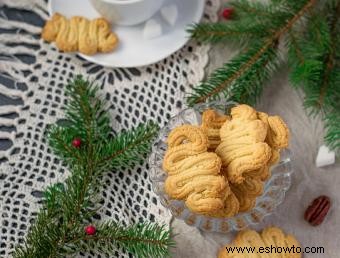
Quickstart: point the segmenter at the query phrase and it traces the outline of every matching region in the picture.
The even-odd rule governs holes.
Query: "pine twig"
[[[162,227],[155,224],[146,223],[133,225],[132,226],[124,227],[112,221],[110,221],[98,225],[96,235],[90,236],[85,236],[82,233],[82,229],[79,229],[79,235],[74,236],[68,241],[82,250],[89,248],[92,250],[97,250],[101,252],[109,252],[115,250],[117,246],[125,249],[139,257],[144,258],[150,257],[150,253],[155,257],[169,257],[169,247],[174,246],[174,242],[171,239],[171,231],[166,230],[164,224]]]
[[[340,153],[339,141],[340,119],[340,64],[340,24],[339,20],[340,14],[340,1],[334,0],[323,2],[315,0],[273,0],[268,3],[259,3],[246,0],[235,0],[230,3],[236,10],[232,20],[224,23],[210,24],[197,24],[191,27],[189,31],[194,39],[209,43],[213,43],[225,41],[235,43],[241,46],[240,53],[214,72],[205,80],[195,87],[187,99],[187,103],[191,106],[197,103],[218,99],[222,97],[239,102],[253,104],[261,94],[264,83],[277,68],[279,62],[277,45],[284,39],[289,50],[288,55],[290,70],[290,78],[293,86],[302,88],[305,93],[304,106],[309,111],[309,115],[317,114],[321,111],[324,119],[326,132],[325,142],[333,149]]]
[[[292,49],[294,51],[298,61],[297,65],[303,65],[305,62],[303,54],[301,48],[298,43],[298,40],[295,34],[294,35],[294,31],[290,31],[289,34],[290,41],[292,46],[290,49]]]
[[[234,23],[216,23],[215,24],[205,23],[195,24],[190,27],[187,31],[191,34],[191,38],[206,43],[210,43],[227,42],[234,41],[241,45],[245,44],[251,40],[251,39],[262,38],[268,35],[268,33],[263,25],[259,24],[249,23],[251,24],[242,24]]]
[[[187,101],[190,106],[196,103],[203,102],[208,99],[212,99],[219,98],[219,94],[223,92],[224,96],[231,100],[247,103],[254,103],[261,92],[263,81],[275,70],[276,64],[276,44],[274,44],[265,48],[260,44],[251,48],[246,52],[233,59],[232,61],[212,74],[210,78],[194,89],[194,93],[189,97]]]
[[[307,29],[296,45],[292,40],[289,46],[289,61],[291,68],[291,80],[294,86],[300,87],[305,91],[304,105],[310,115],[322,114],[326,130],[325,141],[330,148],[340,152],[339,146],[340,114],[338,111],[340,108],[340,79],[339,75],[340,67],[339,51],[340,37],[339,38],[340,28],[339,24],[340,8],[340,3],[338,0],[335,6],[330,3],[326,4],[322,11],[328,15],[321,15],[315,10],[308,19],[306,25]],[[303,62],[299,61],[303,58]]]
[[[335,53],[337,45],[338,44],[340,44],[340,42],[336,42],[336,37],[338,37],[337,32],[336,30],[340,15],[340,1],[339,1],[335,9],[330,26],[330,45],[329,52],[326,58],[325,59],[325,69],[322,78],[322,83],[320,91],[320,96],[318,102],[320,107],[324,106],[323,105],[326,90],[329,85],[329,78],[332,70],[333,70],[335,63],[335,57],[336,53]]]
[[[187,100],[188,104],[191,105],[212,99],[219,98],[222,92],[229,97],[233,95],[232,89],[228,93],[228,88],[239,80],[239,82],[245,82],[241,78],[244,74],[251,70],[259,61],[263,55],[269,51],[273,51],[273,46],[275,46],[281,37],[292,28],[295,23],[311,8],[316,4],[316,0],[307,0],[304,4],[291,18],[284,22],[280,29],[277,30],[273,35],[266,39],[261,48],[256,51],[252,51],[255,49],[250,49],[247,53],[243,54],[231,60],[230,62],[210,76],[207,81],[203,81],[200,85],[193,89],[193,94],[190,95]],[[239,65],[239,60],[244,59],[243,63]],[[241,83],[239,87],[242,87]]]
[[[327,113],[324,117],[325,127],[326,131],[325,140],[326,143],[329,147],[337,152],[337,154],[340,154],[340,113],[339,109],[337,110],[333,110],[333,112]]]
[[[152,122],[150,122],[144,125],[142,124],[135,128],[135,129],[128,132],[122,132],[116,136],[113,140],[108,142],[105,149],[102,150],[101,154],[102,158],[100,159],[99,164],[107,164],[115,167],[124,166],[132,161],[131,156],[135,156],[134,163],[138,163],[150,150],[150,144],[156,135],[159,129],[158,125]]]
[[[155,224],[143,224],[139,227],[135,225],[126,228],[115,222],[106,223],[99,225],[98,232],[95,236],[85,235],[84,230],[85,224],[98,209],[98,195],[101,175],[109,169],[132,165],[143,160],[150,149],[152,142],[158,131],[158,126],[151,122],[139,126],[135,129],[118,134],[114,139],[110,136],[112,131],[105,102],[98,95],[98,88],[78,75],[66,89],[70,99],[66,109],[66,124],[53,126],[48,133],[49,142],[54,152],[68,163],[71,173],[64,183],[58,183],[45,189],[43,206],[29,232],[23,245],[17,247],[14,254],[15,258],[25,258],[62,257],[75,254],[81,250],[89,250],[91,246],[95,246],[98,250],[113,252],[116,246],[121,247],[134,254],[143,257],[154,257],[167,256],[169,252],[168,248],[173,245],[170,235],[170,231],[163,226]],[[82,142],[79,148],[72,146],[71,142],[74,137],[79,137]]]

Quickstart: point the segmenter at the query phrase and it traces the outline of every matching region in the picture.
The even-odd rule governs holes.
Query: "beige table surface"
[[[283,69],[268,83],[257,109],[282,116],[289,125],[292,136],[290,147],[293,153],[293,160],[294,170],[292,185],[283,204],[281,204],[274,214],[266,218],[256,229],[261,229],[267,225],[278,225],[287,232],[294,234],[304,247],[324,247],[325,254],[304,254],[303,257],[310,258],[340,258],[340,163],[338,158],[336,164],[323,168],[316,168],[315,159],[319,147],[323,142],[323,124],[321,120],[307,117],[302,105],[303,94],[292,89],[288,81],[288,74],[287,69]],[[181,220],[175,219],[172,223],[176,235],[177,248],[172,251],[173,257],[182,258],[206,258],[215,257],[219,248],[232,239],[233,234],[205,233],[187,225]],[[332,198],[332,208],[329,215],[322,225],[313,228],[302,219],[304,211],[310,201],[321,194],[326,194]],[[234,54],[225,46],[216,46],[210,53],[210,63],[207,68],[207,74],[229,59]]]

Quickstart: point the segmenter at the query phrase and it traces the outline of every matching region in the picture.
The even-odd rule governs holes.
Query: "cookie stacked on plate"
[[[280,149],[287,147],[289,139],[289,131],[286,125],[279,116],[270,116],[262,112],[258,112],[253,108],[247,105],[239,105],[231,109],[230,117],[211,109],[205,110],[202,115],[202,122],[201,126],[185,125],[173,129],[167,140],[168,146],[163,162],[163,168],[168,174],[165,184],[165,191],[173,199],[184,200],[188,208],[196,213],[216,217],[231,217],[240,212],[250,211],[255,205],[256,198],[262,194],[264,182],[270,177],[270,167],[280,160]]]

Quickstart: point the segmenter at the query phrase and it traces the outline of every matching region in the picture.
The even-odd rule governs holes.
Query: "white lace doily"
[[[180,50],[161,62],[144,68],[124,69],[109,69],[85,61],[74,54],[60,53],[54,46],[44,43],[39,37],[43,20],[48,18],[45,0],[0,0],[0,75],[4,84],[0,84],[0,93],[11,99],[19,99],[20,105],[0,105],[0,138],[12,141],[12,147],[0,152],[0,257],[9,257],[15,245],[22,242],[29,226],[40,207],[42,190],[48,185],[64,180],[69,174],[67,170],[48,148],[44,134],[46,126],[54,123],[63,117],[63,108],[65,101],[64,86],[76,74],[82,74],[96,80],[101,87],[103,94],[110,104],[110,111],[115,131],[136,126],[139,123],[151,119],[158,122],[160,127],[184,105],[184,93],[189,91],[190,86],[202,79],[205,65],[208,59],[208,47],[191,42]],[[118,171],[108,171],[104,177],[102,187],[103,207],[94,218],[102,220],[112,218],[127,224],[139,221],[155,221],[169,225],[171,214],[162,207],[152,190],[148,175],[148,164],[143,164],[132,170]],[[208,0],[206,4],[204,20],[216,21],[219,0]],[[88,257],[100,257],[91,252]],[[14,128],[15,130],[1,130],[4,128]],[[115,253],[117,257],[127,255]],[[29,22],[26,17],[33,17]]]

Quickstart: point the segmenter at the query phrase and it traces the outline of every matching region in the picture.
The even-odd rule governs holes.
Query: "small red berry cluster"
[[[76,148],[80,148],[82,143],[82,142],[80,138],[74,138],[72,142],[72,146]]]
[[[96,227],[93,225],[89,225],[87,226],[86,226],[84,230],[87,236],[88,235],[95,235],[96,231]]]
[[[223,9],[221,13],[221,15],[224,19],[228,20],[231,19],[234,12],[234,9],[230,7],[227,7]]]

